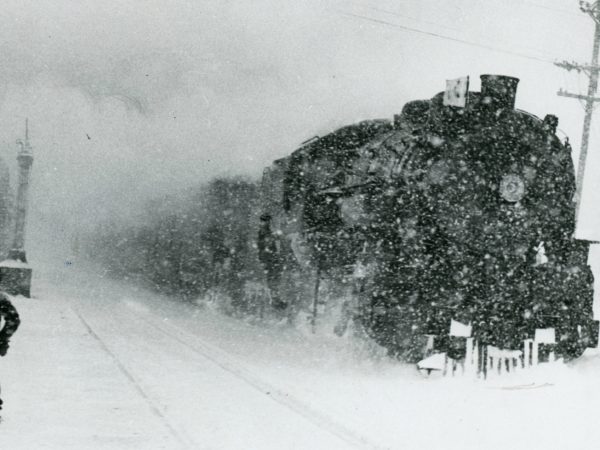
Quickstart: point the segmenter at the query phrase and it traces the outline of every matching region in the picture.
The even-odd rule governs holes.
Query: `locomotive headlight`
[[[504,175],[500,183],[499,190],[501,195],[506,201],[514,203],[520,201],[523,197],[525,193],[525,184],[521,177],[517,175],[513,174]]]

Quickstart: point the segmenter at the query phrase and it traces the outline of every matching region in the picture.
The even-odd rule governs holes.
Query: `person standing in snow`
[[[3,293],[0,293],[0,323],[4,323],[0,331],[0,356],[5,356],[9,347],[9,340],[18,328],[20,324],[20,319],[17,311],[10,301],[7,295]],[[2,401],[0,398],[0,409],[2,409]]]
[[[20,324],[20,318],[17,311],[8,298],[6,294],[0,292],[0,319],[3,319],[4,324],[0,330],[0,356],[5,356],[8,350],[10,338],[18,328]]]

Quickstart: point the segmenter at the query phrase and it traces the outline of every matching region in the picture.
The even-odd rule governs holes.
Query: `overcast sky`
[[[521,78],[516,106],[542,117],[549,112],[559,116],[560,126],[578,149],[584,112],[579,101],[556,96],[559,87],[578,93],[586,93],[587,76],[554,67],[552,60],[590,61],[594,22],[579,10],[577,0],[331,0],[261,0],[229,1],[137,0],[19,1],[4,0],[0,13],[0,81],[0,152],[12,165],[16,152],[15,140],[23,135],[24,117],[29,117],[35,155],[31,195],[30,248],[50,228],[70,229],[139,207],[145,199],[172,193],[221,173],[258,175],[272,160],[290,153],[302,140],[359,120],[394,116],[408,100],[430,97],[444,88],[445,79],[471,75],[473,89],[478,91],[480,73],[501,73]],[[598,191],[600,113],[595,118],[586,192]],[[590,236],[600,223],[597,202],[590,193],[585,199],[582,231]]]

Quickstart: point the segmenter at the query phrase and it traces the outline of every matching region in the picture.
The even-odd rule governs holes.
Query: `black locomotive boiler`
[[[574,173],[569,145],[556,137],[557,117],[548,114],[544,119],[514,108],[518,79],[505,76],[481,75],[481,92],[464,92],[462,105],[449,102],[444,91],[429,100],[410,101],[394,119],[363,121],[309,141],[264,171],[262,193],[262,240],[271,235],[269,249],[259,242],[270,288],[281,305],[291,307],[300,297],[298,280],[329,278],[345,285],[352,300],[352,316],[373,339],[398,358],[413,362],[423,357],[425,338],[434,334],[437,349],[449,351],[456,345],[449,333],[451,320],[470,325],[477,342],[515,350],[539,328],[555,328],[557,354],[567,358],[579,356],[586,347],[597,345],[598,323],[592,319],[593,277],[587,262],[589,243],[575,239]]]

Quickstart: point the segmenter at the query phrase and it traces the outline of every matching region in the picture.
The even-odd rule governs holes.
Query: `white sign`
[[[456,321],[452,319],[450,329],[450,335],[457,337],[470,337],[472,332],[472,325],[466,325],[460,322]]]
[[[542,344],[555,344],[555,328],[545,328],[543,329],[536,329],[535,332],[535,339],[534,337],[535,342]]]
[[[450,80],[446,80],[446,89],[444,93],[443,104],[446,106],[460,107],[464,108],[466,106],[468,93],[469,81],[469,77],[468,76]]]

